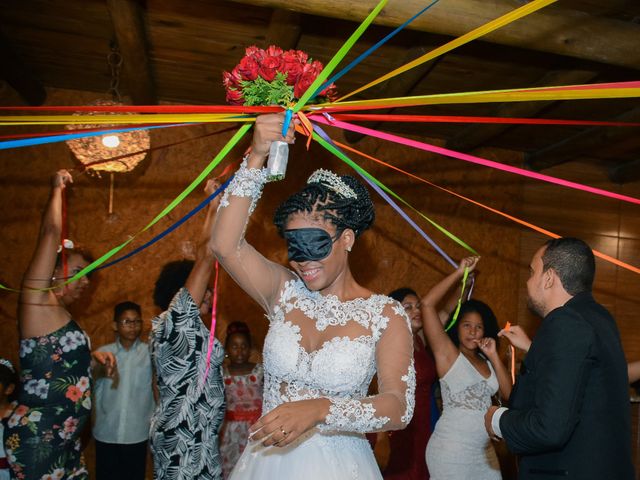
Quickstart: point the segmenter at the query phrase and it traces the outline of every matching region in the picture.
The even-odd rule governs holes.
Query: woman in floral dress
[[[262,364],[249,362],[249,358],[252,344],[250,331],[245,322],[232,322],[227,328],[225,347],[226,354],[230,363],[224,367],[224,382],[227,407],[221,435],[220,448],[224,478],[228,478],[238,459],[246,447],[249,434],[249,427],[258,420],[262,413],[263,369]]]
[[[21,338],[19,355],[21,364],[20,385],[16,407],[8,418],[4,436],[6,453],[14,478],[31,480],[50,479],[88,479],[88,474],[80,453],[80,435],[91,411],[91,356],[88,338],[65,308],[82,295],[89,283],[86,277],[63,286],[66,276],[73,276],[90,263],[83,254],[68,244],[64,245],[65,262],[59,252],[62,224],[62,192],[73,179],[66,170],[61,170],[54,176],[50,197],[45,211],[35,252],[23,279],[19,300],[18,321]],[[107,375],[114,374],[115,358],[105,352],[95,352],[94,359],[105,366]]]

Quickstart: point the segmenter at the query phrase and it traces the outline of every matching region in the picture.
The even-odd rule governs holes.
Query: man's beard
[[[545,312],[544,305],[543,306],[541,302],[536,301],[528,295],[527,300],[527,307],[535,314],[536,314],[542,318],[546,317],[545,316]]]

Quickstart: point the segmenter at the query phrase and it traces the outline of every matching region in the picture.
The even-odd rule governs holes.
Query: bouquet
[[[323,69],[322,63],[318,61],[312,61],[305,52],[298,50],[292,50],[284,51],[276,46],[270,46],[266,50],[251,46],[246,49],[245,55],[237,66],[230,72],[223,72],[223,84],[225,88],[227,102],[232,105],[261,106],[279,105],[285,107],[290,106],[293,101],[301,97]],[[318,103],[335,100],[337,96],[335,85],[331,84],[320,92],[314,100]]]

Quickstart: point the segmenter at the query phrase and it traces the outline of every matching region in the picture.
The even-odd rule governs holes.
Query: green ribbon
[[[362,35],[384,7],[389,0],[381,0],[378,4],[347,40],[320,73],[313,83],[309,87],[293,108],[293,113],[296,113],[302,109],[314,94],[348,53],[353,46]]]
[[[333,145],[314,132],[313,137],[319,144],[357,171],[364,175],[376,184],[387,193],[411,209],[419,215],[446,236],[456,243],[475,255],[479,255],[474,249],[454,234],[450,232],[428,217],[414,207],[405,200],[390,189],[371,174],[356,163]]]
[[[445,332],[448,332],[455,324],[457,320],[461,307],[464,293],[469,272],[468,266],[465,268],[462,280],[462,284],[461,293],[457,303],[456,309],[454,313],[451,321],[447,327],[445,328]]]
[[[248,131],[252,126],[252,124],[244,124],[240,128],[221,150],[190,185],[162,210],[155,218],[136,234],[123,243],[113,248],[99,258],[88,265],[63,283],[55,286],[42,289],[31,289],[29,290],[42,291],[51,290],[78,280],[89,273],[123,249],[141,234],[149,229],[170,212],[188,196],[219,164]],[[16,292],[20,292],[20,290],[13,289],[0,284],[0,289]]]

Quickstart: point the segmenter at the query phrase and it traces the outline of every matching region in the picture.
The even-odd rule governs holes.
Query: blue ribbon
[[[285,118],[283,123],[282,132],[282,136],[285,137],[287,135],[290,123],[292,118],[293,112],[291,109],[287,109],[285,114]]]
[[[197,206],[183,217],[165,230],[144,244],[127,254],[101,266],[94,270],[100,270],[114,265],[135,255],[163,238],[175,230],[208,205],[210,201],[222,192],[232,180],[233,176],[232,176],[214,192],[210,195]]]
[[[141,130],[149,130],[154,129],[188,125],[190,124],[166,124],[168,125],[151,126],[109,130],[103,130],[94,132],[78,133],[72,133],[68,134],[15,140],[9,140],[0,142],[0,150],[14,148],[54,143],[81,138],[99,136]]]
[[[428,5],[375,44],[360,55],[345,67],[328,80],[318,88],[311,98],[315,98],[318,94],[330,85],[334,83],[360,63],[381,46],[383,45],[417,18],[436,4],[440,0],[435,0],[430,4]]]

